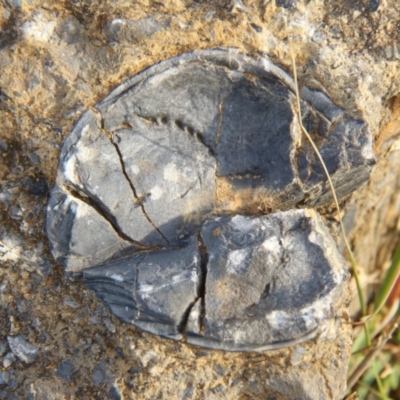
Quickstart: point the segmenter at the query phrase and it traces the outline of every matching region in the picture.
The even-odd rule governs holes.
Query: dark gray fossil
[[[47,213],[47,231],[54,257],[69,271],[83,273],[85,283],[123,320],[151,332],[175,339],[186,336],[189,343],[227,350],[245,350],[274,348],[312,337],[332,317],[345,285],[347,274],[345,264],[318,214],[311,210],[289,210],[301,206],[312,206],[330,203],[332,197],[320,164],[301,133],[295,107],[294,84],[290,76],[264,58],[255,59],[233,51],[211,50],[186,54],[151,67],[119,86],[92,110],[83,115],[63,144],[56,183],[52,190]],[[339,197],[347,195],[367,181],[374,161],[370,135],[364,122],[350,117],[323,92],[304,87],[301,91],[302,122],[315,140],[331,175]],[[280,209],[279,213],[262,215],[270,209]]]

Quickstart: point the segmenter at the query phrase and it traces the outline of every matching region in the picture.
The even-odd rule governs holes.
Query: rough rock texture
[[[253,57],[265,55],[291,75],[290,50],[295,53],[300,86],[323,91],[354,120],[363,119],[372,133],[377,164],[373,169],[370,181],[341,203],[365,288],[373,288],[377,280],[384,276],[400,227],[400,103],[399,99],[400,69],[400,37],[397,24],[400,8],[397,0],[375,1],[257,1],[253,0],[204,2],[187,0],[149,1],[49,1],[1,0],[0,5],[0,366],[0,398],[15,399],[153,399],[157,398],[174,399],[340,399],[344,397],[347,366],[351,343],[351,330],[346,309],[331,325],[332,342],[314,340],[283,349],[259,353],[208,351],[147,333],[119,320],[76,278],[64,275],[64,267],[56,263],[50,254],[44,229],[48,190],[54,186],[61,144],[82,114],[96,105],[118,85],[152,65],[179,55],[201,49],[236,49]],[[7,337],[19,336],[39,350],[34,362],[27,364],[11,352]],[[329,205],[318,208],[334,237],[337,230],[335,211]],[[260,208],[270,212],[267,203]]]
[[[85,282],[121,319],[147,331],[178,340],[189,332],[188,343],[224,350],[264,350],[282,347],[315,337],[320,331],[322,323],[334,317],[343,305],[338,301],[345,291],[344,266],[336,254],[336,245],[324,230],[322,221],[308,221],[306,212],[274,214],[274,218],[255,219],[236,216],[232,220],[214,219],[218,216],[241,214],[261,214],[260,205],[266,201],[275,208],[285,209],[301,203],[320,204],[331,200],[327,179],[310,149],[300,146],[302,136],[295,108],[294,83],[288,75],[265,59],[256,60],[234,52],[212,50],[183,55],[156,65],[119,86],[92,110],[84,114],[63,144],[56,184],[51,193],[47,213],[47,230],[55,259],[65,265],[67,271],[84,271]],[[368,179],[373,160],[371,137],[364,123],[350,118],[323,93],[302,87],[302,122],[314,136],[340,196],[347,195]]]
[[[224,350],[269,350],[286,346],[304,341],[324,332],[341,305],[346,292],[346,266],[338,252],[335,244],[319,216],[311,211],[298,210],[258,217],[237,216],[213,219],[206,222],[201,231],[202,250],[198,240],[194,239],[188,246],[181,249],[141,253],[83,271],[85,286],[93,290],[111,309],[121,319],[147,331],[175,339],[187,338],[188,343]],[[204,265],[201,271],[201,257]]]
[[[61,152],[58,177],[48,206],[47,229],[55,258],[72,272],[104,261],[131,243],[138,247],[178,245],[195,233],[206,219],[217,215],[236,214],[260,214],[260,205],[267,203],[272,209],[288,209],[298,204],[321,205],[331,201],[331,192],[322,168],[310,146],[300,147],[302,136],[295,108],[294,83],[289,76],[266,59],[257,60],[232,51],[211,50],[187,54],[158,64],[120,85],[91,111],[84,114],[65,141]],[[314,137],[334,182],[339,198],[352,192],[368,179],[373,160],[371,136],[364,122],[352,119],[322,92],[302,87],[302,123]]]
[[[259,217],[236,216],[229,218],[219,218],[205,222],[201,233],[208,259],[204,292],[204,309],[198,316],[200,322],[196,323],[197,310],[190,311],[187,329],[189,335],[188,342],[218,349],[233,350],[269,350],[286,346],[308,340],[325,330],[345,297],[347,275],[345,263],[337,252],[335,244],[319,216],[311,211],[296,210]]]
[[[147,331],[178,340],[182,337],[187,312],[199,296],[201,273],[200,257],[197,240],[193,240],[187,247],[176,250],[168,250],[149,253],[141,253],[84,271],[85,285],[95,291],[97,295],[111,308],[112,312],[126,322],[131,323]]]

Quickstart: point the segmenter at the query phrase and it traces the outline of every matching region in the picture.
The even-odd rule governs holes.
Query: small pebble
[[[369,7],[371,12],[373,12],[377,11],[380,5],[380,0],[370,0],[370,7]]]
[[[110,318],[109,317],[105,317],[103,320],[104,323],[107,328],[111,333],[115,333],[116,331],[115,325],[112,323]]]
[[[113,400],[121,400],[121,395],[117,386],[113,385],[113,387],[112,385],[107,393],[107,395],[108,399]]]
[[[288,9],[289,8],[295,7],[297,2],[295,1],[297,0],[275,0],[275,3],[277,7],[280,7]]]
[[[9,375],[10,375],[8,371],[3,371],[5,372],[0,372],[0,385],[4,385],[8,384],[9,379],[10,379]]]
[[[1,339],[0,342],[0,357],[4,355],[6,353],[8,345],[7,341],[5,339]]]
[[[215,11],[209,11],[205,16],[204,18],[206,22],[207,22],[211,21],[215,13]]]
[[[70,297],[66,297],[64,301],[65,304],[75,309],[79,307],[81,305],[75,301],[71,298]]]
[[[10,352],[6,354],[6,355],[3,359],[3,367],[6,368],[10,367],[14,362],[15,360],[15,355],[11,352]]]
[[[24,339],[22,335],[16,336],[8,336],[7,339],[12,352],[22,361],[29,364],[33,362],[38,354],[39,351],[37,347],[31,344]]]
[[[258,33],[261,33],[262,31],[262,27],[261,27],[258,25],[254,23],[252,23],[250,24],[253,29]]]
[[[68,383],[72,382],[71,374],[73,373],[73,365],[71,361],[70,360],[66,360],[62,362],[57,370],[56,374]]]

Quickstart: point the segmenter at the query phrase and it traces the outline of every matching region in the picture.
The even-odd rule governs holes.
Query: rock
[[[332,201],[330,189],[318,160],[307,142],[299,147],[302,136],[295,110],[294,82],[286,73],[265,59],[257,60],[235,52],[213,50],[190,53],[158,64],[120,85],[93,110],[85,113],[65,140],[61,153],[57,182],[52,190],[47,212],[47,231],[55,258],[72,272],[103,263],[113,255],[121,256],[129,246],[135,251],[185,245],[192,235],[198,233],[203,222],[216,216],[236,214],[260,214],[260,210],[289,209],[298,204],[321,205]],[[352,119],[325,94],[320,91],[304,87],[301,92],[303,122],[318,145],[340,197],[352,192],[367,180],[374,160],[370,134],[364,122]]]
[[[8,371],[3,371],[5,372],[0,372],[0,385],[7,385],[9,380],[9,375],[10,375]]]
[[[118,18],[110,21],[105,24],[103,31],[107,39],[110,43],[117,42],[121,42],[136,43],[168,27],[170,21],[169,19],[157,20],[153,17],[149,17],[141,19],[135,21]]]
[[[369,8],[371,12],[373,12],[377,11],[380,5],[380,0],[370,0],[370,3]]]
[[[346,266],[338,251],[334,242],[317,213],[310,210],[294,210],[261,217],[249,217],[241,216],[218,218],[206,222],[201,231],[201,245],[194,238],[189,246],[176,250],[141,253],[83,271],[85,285],[94,291],[110,308],[121,319],[147,331],[178,340],[187,334],[187,343],[223,350],[263,350],[277,348],[310,339],[325,329],[324,323],[335,317],[335,310],[340,303],[348,276]],[[201,259],[205,270],[200,269]]]
[[[336,306],[340,304],[345,282],[348,277],[346,264],[338,252],[335,244],[318,214],[310,210],[294,210],[261,217],[238,216],[207,221],[202,228],[201,235],[207,250],[208,259],[204,301],[204,309],[200,315],[204,320],[199,323],[200,329],[196,330],[188,326],[188,342],[216,349],[233,350],[266,350],[282,347],[306,340],[316,335],[324,322],[334,317]]]
[[[66,297],[64,301],[64,303],[73,308],[79,308],[80,306],[80,304],[78,303],[73,299],[69,297]]]
[[[16,360],[15,355],[11,352],[10,352],[6,354],[3,359],[3,367],[6,368],[10,367],[15,361]]]
[[[178,340],[182,338],[183,320],[187,314],[189,309],[199,296],[199,287],[201,274],[200,265],[200,258],[197,241],[193,240],[187,247],[176,250],[169,250],[135,255],[83,271],[85,285],[95,291],[96,295],[104,301],[116,315],[126,322],[131,323],[147,331]]]
[[[100,362],[95,368],[92,375],[92,380],[95,385],[98,385],[103,384],[112,379],[112,377],[107,369],[106,365],[104,362]]]
[[[112,323],[110,318],[106,317],[103,320],[103,321],[109,332],[114,333],[116,332],[116,329],[114,324]]]
[[[238,11],[243,12],[248,12],[249,10],[248,8],[243,5],[242,0],[231,0],[230,2],[230,6],[229,8],[231,13],[234,13]]]
[[[341,305],[341,296],[346,289],[346,267],[320,217],[311,210],[288,211],[260,217],[268,209],[287,210],[299,204],[320,205],[332,202],[332,196],[321,166],[310,145],[304,141],[295,108],[294,82],[288,75],[265,59],[257,60],[235,52],[219,51],[202,51],[183,55],[156,65],[119,86],[93,109],[83,115],[63,144],[57,178],[47,209],[47,231],[54,256],[69,271],[82,273],[85,284],[121,319],[151,333],[215,349],[244,351],[274,349],[305,341],[325,331]],[[339,197],[349,194],[367,180],[374,160],[370,135],[364,121],[352,119],[323,92],[303,86],[301,92],[302,122],[313,137],[330,173]]]
[[[0,357],[4,355],[6,353],[8,346],[7,341],[4,339],[0,339]]]
[[[108,399],[113,400],[121,400],[122,398],[119,390],[117,386],[116,385],[112,385],[108,391],[107,394]]]
[[[37,196],[47,196],[49,192],[49,188],[47,183],[45,179],[42,177],[38,179],[33,181],[32,179],[28,178],[25,179],[24,182],[25,187],[28,189],[29,193],[34,195]]]
[[[71,383],[73,379],[72,374],[73,376],[73,365],[71,361],[69,360],[64,360],[60,365],[57,370],[56,374],[61,378],[68,383]]]
[[[288,9],[296,6],[297,1],[295,0],[275,0],[275,3],[277,7],[280,7]]]
[[[40,350],[34,345],[26,341],[22,335],[15,336],[7,336],[8,343],[12,352],[16,356],[22,361],[28,364],[34,362]]]

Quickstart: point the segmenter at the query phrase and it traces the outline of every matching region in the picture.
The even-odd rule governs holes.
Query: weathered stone
[[[275,0],[275,2],[276,6],[288,9],[296,6],[297,1],[295,0]]]
[[[311,211],[291,211],[260,217],[269,208],[286,210],[301,203],[312,205],[329,203],[332,196],[323,171],[309,144],[305,143],[295,109],[294,83],[288,75],[265,59],[256,60],[235,52],[203,51],[180,56],[156,65],[119,86],[93,109],[83,115],[63,144],[57,178],[48,207],[47,230],[54,256],[70,271],[83,271],[85,285],[96,293],[119,318],[144,330],[173,339],[187,338],[189,343],[225,350],[261,350],[278,348],[309,339],[325,331],[339,306],[346,279],[346,267],[319,216]],[[350,118],[322,92],[304,87],[301,92],[302,121],[317,143],[340,197],[350,193],[368,179],[373,160],[370,135],[364,123]]]
[[[204,309],[200,315],[199,329],[194,329],[189,325],[188,342],[213,348],[228,350],[264,350],[282,347],[308,339],[316,335],[324,322],[332,318],[343,293],[343,284],[347,278],[347,268],[342,258],[337,251],[336,246],[318,214],[310,210],[294,210],[261,217],[238,216],[207,221],[202,228],[201,235],[207,250],[208,259],[204,301]]]
[[[22,361],[29,364],[29,363],[33,363],[39,352],[39,349],[34,345],[26,341],[22,335],[16,336],[7,336],[8,343],[12,352],[16,356]]]
[[[74,372],[73,369],[73,363],[69,360],[64,360],[60,365],[57,370],[56,374],[61,378],[68,383],[71,383],[73,379],[72,376]]]
[[[318,160],[307,143],[300,147],[302,136],[295,107],[294,83],[288,75],[265,59],[256,60],[234,52],[213,50],[190,53],[158,64],[120,85],[92,111],[86,112],[64,142],[60,159],[59,174],[49,202],[47,229],[54,255],[70,272],[101,263],[130,245],[136,250],[152,247],[183,246],[190,236],[197,233],[205,220],[216,216],[236,214],[256,214],[269,209],[288,209],[298,204],[319,205],[332,201],[330,189]],[[303,123],[310,131],[319,147],[340,197],[350,193],[367,180],[373,161],[370,135],[364,123],[350,118],[321,91],[302,88]]]
[[[325,322],[334,317],[335,310],[341,301],[347,274],[347,268],[319,215],[310,210],[294,210],[261,217],[234,216],[206,221],[201,232],[203,247],[193,238],[189,246],[180,249],[137,254],[83,271],[86,286],[94,291],[118,317],[147,331],[174,339],[181,339],[185,334],[189,343],[225,350],[264,350],[282,347],[309,339],[323,331]],[[203,272],[199,267],[203,259]]]
[[[201,273],[200,266],[200,258],[197,240],[192,240],[187,247],[176,250],[170,250],[148,253],[141,253],[83,271],[86,286],[94,291],[98,297],[105,301],[112,311],[116,315],[126,322],[131,323],[147,331],[175,339],[181,339],[184,320],[190,308],[200,295],[199,290]]]
[[[164,19],[158,22],[153,16],[133,21],[119,18],[108,22],[104,27],[103,31],[107,39],[110,43],[117,42],[121,42],[136,43],[148,37],[149,37],[168,26],[170,21],[169,19]]]

